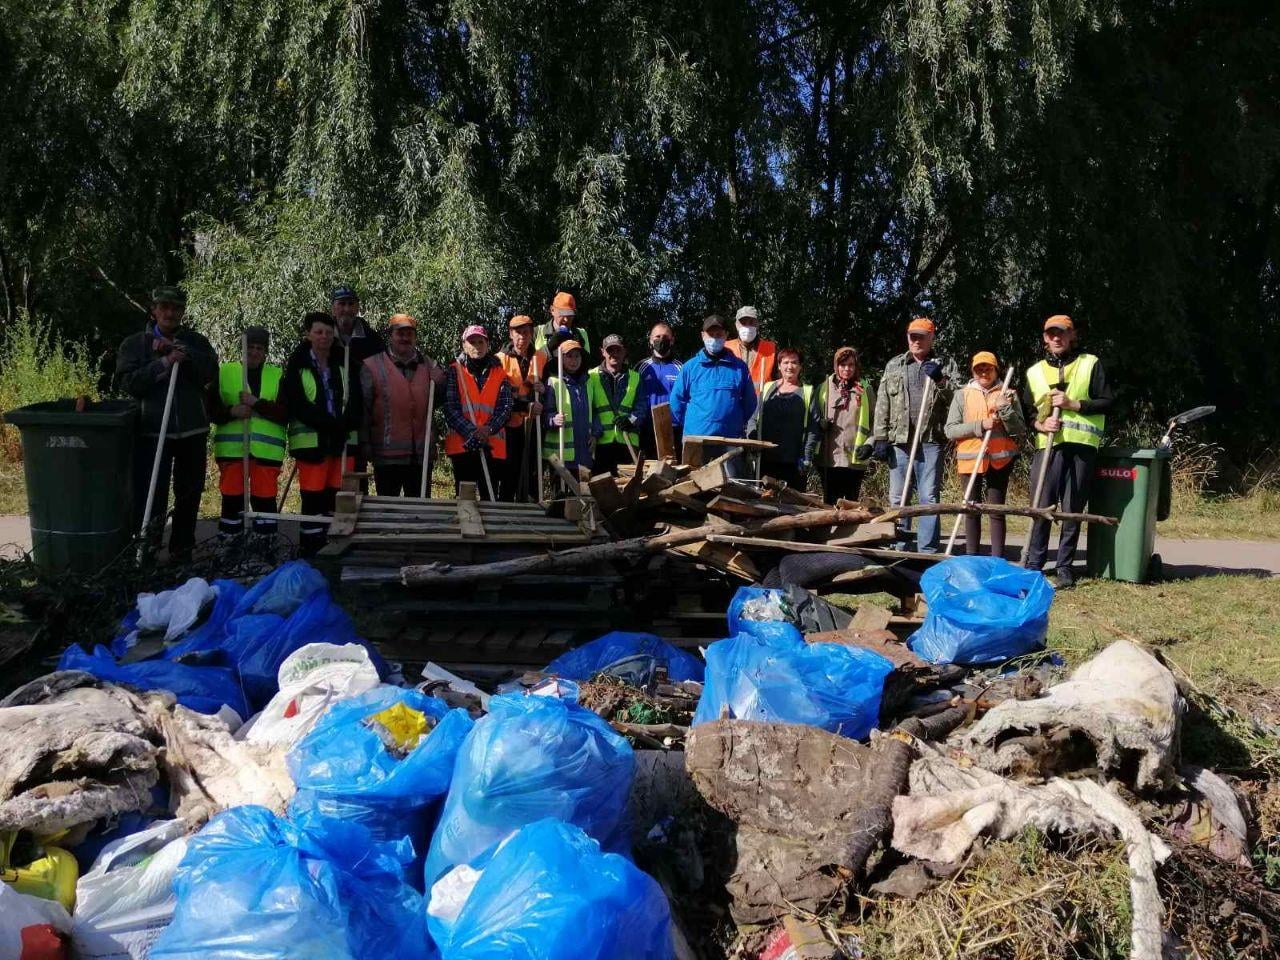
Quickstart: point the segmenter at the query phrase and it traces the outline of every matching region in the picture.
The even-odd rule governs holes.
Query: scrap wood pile
[[[581,502],[602,521],[612,540],[568,549],[534,551],[525,556],[492,562],[405,564],[399,574],[403,584],[416,587],[472,584],[535,574],[600,568],[620,562],[639,562],[662,553],[678,554],[747,582],[774,585],[792,583],[812,588],[837,588],[844,592],[886,591],[903,596],[914,595],[921,571],[941,557],[903,551],[895,520],[929,514],[954,516],[966,512],[1027,516],[1052,520],[1073,519],[1114,526],[1115,518],[1007,505],[977,504],[929,504],[883,509],[868,503],[841,501],[832,507],[815,496],[770,478],[755,481],[731,477],[729,463],[737,453],[736,448],[702,465],[640,460],[634,467],[622,467],[619,476],[599,475],[580,485],[574,480],[567,502]],[[740,445],[761,445],[756,441],[742,440]]]

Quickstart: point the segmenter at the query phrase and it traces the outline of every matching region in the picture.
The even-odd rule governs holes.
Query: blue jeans
[[[922,504],[939,502],[942,479],[943,444],[922,442],[917,450],[912,479],[918,502]],[[906,479],[907,466],[910,449],[907,444],[898,444],[891,448],[890,471],[890,507],[896,507],[900,501]],[[917,537],[917,551],[936,554],[940,546],[940,518],[936,515],[919,518]],[[898,520],[899,529],[905,532],[911,530],[911,519]]]

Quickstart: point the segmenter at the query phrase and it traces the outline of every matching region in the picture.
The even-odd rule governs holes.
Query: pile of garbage
[[[928,605],[924,623],[906,645],[794,590],[742,587],[727,612],[727,635],[696,655],[648,634],[612,633],[488,690],[430,663],[416,689],[359,637],[314,568],[287,563],[252,585],[194,579],[158,594],[143,594],[109,644],[65,651],[57,670],[0,700],[0,734],[10,746],[0,766],[0,958],[403,957],[427,960],[688,960],[700,957],[832,959],[865,955],[845,920],[868,888],[909,899],[970,868],[986,843],[1035,829],[1051,835],[1101,837],[1123,844],[1129,872],[1130,957],[1161,958],[1168,930],[1158,871],[1179,844],[1192,843],[1236,864],[1248,851],[1245,819],[1231,786],[1211,771],[1179,764],[1184,699],[1172,674],[1151,652],[1122,639],[1068,675],[1042,650],[1053,591],[1044,578],[995,559],[954,558],[921,578]],[[1195,804],[1195,816],[1163,817],[1171,797]]]

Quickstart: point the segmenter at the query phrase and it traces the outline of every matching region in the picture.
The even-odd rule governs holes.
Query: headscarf
[[[852,394],[857,387],[856,378],[858,358],[857,350],[850,346],[842,346],[836,350],[833,361],[832,381],[836,387],[836,395],[834,401],[834,412],[839,413],[849,409],[852,402]],[[855,365],[855,377],[847,381],[840,378],[838,372],[838,368],[842,358],[852,354]]]

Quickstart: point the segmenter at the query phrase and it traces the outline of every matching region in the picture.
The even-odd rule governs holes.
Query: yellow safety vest
[[[871,395],[871,382],[865,379],[859,383],[863,390],[862,401],[860,405],[853,446],[850,452],[850,467],[867,464],[870,460],[859,460],[856,456],[857,449],[871,442],[872,426],[872,404],[867,400]],[[830,377],[825,377],[819,389],[818,404],[825,417],[829,396]]]
[[[284,460],[286,443],[286,427],[255,414],[249,421],[249,451],[252,458],[259,461],[278,464]],[[244,425],[239,419],[215,427],[213,442],[215,459],[239,460],[243,457]],[[243,383],[241,362],[221,364],[219,372],[219,394],[223,403],[229,407],[239,404],[239,397]],[[259,398],[271,402],[277,401],[283,372],[279,366],[267,363],[263,367]]]
[[[290,423],[288,431],[288,445],[290,451],[314,449],[318,446],[318,436],[315,429],[297,419]],[[308,368],[302,368],[299,373],[304,395],[309,402],[314,403],[318,393],[318,386],[314,373]],[[358,432],[352,428],[348,433],[347,444],[353,445],[358,443]],[[345,371],[344,372],[344,390],[346,386]],[[349,393],[343,395],[349,397]]]
[[[1101,446],[1105,428],[1105,414],[1086,414],[1065,409],[1060,410],[1061,427],[1054,437],[1054,443],[1073,443],[1097,448]],[[1045,359],[1027,369],[1027,382],[1036,405],[1037,419],[1042,421],[1048,418],[1051,407],[1049,396],[1052,389],[1059,381],[1059,370]],[[1088,354],[1080,354],[1061,370],[1061,379],[1067,384],[1066,395],[1073,400],[1087,400],[1091,374],[1099,358]],[[1036,449],[1045,449],[1048,444],[1048,434],[1036,431]]]
[[[566,463],[576,460],[574,446],[572,398],[568,388],[561,377],[553,377],[548,380],[548,388],[556,400],[556,412],[564,414],[564,426],[565,442],[563,459]],[[560,427],[550,427],[544,432],[542,453],[544,458],[560,455],[559,445]],[[584,384],[584,394],[586,402],[588,420],[592,418],[593,408],[591,391],[588,384]]]
[[[639,433],[635,430],[620,430],[614,425],[619,417],[629,416],[634,412],[641,376],[634,370],[628,371],[627,385],[620,406],[615,410],[611,405],[609,397],[603,386],[601,371],[597,367],[589,372],[587,380],[587,390],[592,409],[599,412],[600,421],[603,427],[603,432],[599,439],[599,443],[624,443],[624,437],[635,447],[639,445]]]

